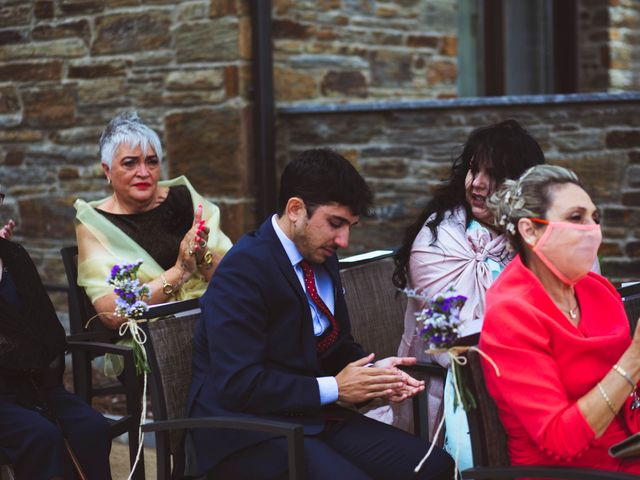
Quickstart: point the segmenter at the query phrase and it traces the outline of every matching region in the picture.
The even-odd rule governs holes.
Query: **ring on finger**
[[[195,252],[190,248],[189,247],[188,254],[191,256],[195,255]]]
[[[204,248],[207,244],[207,242],[203,239],[201,239],[199,243],[200,247]]]

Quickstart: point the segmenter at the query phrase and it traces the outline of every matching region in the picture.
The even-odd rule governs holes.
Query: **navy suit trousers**
[[[42,480],[57,477],[72,480],[76,478],[71,461],[64,446],[62,434],[59,427],[36,411],[25,408],[17,404],[13,395],[0,395],[0,449],[11,461],[17,480]],[[81,398],[68,392],[61,386],[57,386],[45,392],[50,404],[61,424],[65,435],[88,478],[92,480],[110,480],[109,457],[111,442],[107,420],[100,414],[87,405]]]
[[[363,480],[367,479],[392,480],[414,479],[429,480],[451,480],[453,476],[453,460],[446,452],[436,447],[418,475],[413,470],[429,448],[429,444],[419,438],[401,430],[356,413],[340,421],[327,421],[324,431],[318,435],[305,437],[304,451],[307,479],[312,480]],[[259,480],[288,479],[286,438],[278,438],[257,444],[230,455],[208,473],[207,478],[219,480]]]

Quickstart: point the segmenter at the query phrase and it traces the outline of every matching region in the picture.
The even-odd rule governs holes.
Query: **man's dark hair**
[[[281,176],[278,203],[278,215],[282,216],[289,198],[298,197],[304,201],[309,217],[311,217],[316,207],[332,203],[343,205],[348,207],[354,216],[367,215],[372,204],[373,195],[365,181],[349,161],[333,150],[324,148],[306,150],[299,154],[294,160],[287,164]]]

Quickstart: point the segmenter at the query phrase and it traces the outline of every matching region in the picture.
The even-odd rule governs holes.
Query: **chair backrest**
[[[77,263],[78,255],[78,249],[76,245],[64,247],[60,250],[69,286],[68,291],[69,319],[70,329],[71,334],[81,333],[87,330],[103,329],[101,322],[97,319],[91,323],[90,328],[85,328],[86,322],[97,314],[93,306],[82,287],[77,285],[78,271]]]
[[[507,438],[506,433],[499,418],[497,407],[486,389],[481,363],[481,355],[472,350],[466,353],[468,364],[461,369],[465,383],[474,397],[477,404],[476,408],[467,412],[474,461],[474,465],[488,467],[509,466],[510,462],[507,447]]]
[[[406,307],[406,295],[397,295],[397,290],[393,285],[391,281],[394,265],[392,257],[383,258],[340,270],[353,335],[356,341],[362,345],[366,352],[374,352],[379,359],[396,355],[404,327],[404,314]]]
[[[91,323],[89,327],[84,327],[90,319],[96,316],[96,312],[84,289],[77,284],[78,273],[78,250],[77,245],[63,247],[60,251],[68,283],[67,293],[69,320],[69,329],[71,334],[81,334],[87,331],[98,332],[105,337],[101,341],[115,341],[118,332],[109,330],[96,317]],[[113,393],[111,386],[102,387],[93,385],[92,359],[96,355],[82,351],[77,351],[72,356],[74,389],[75,393],[84,398],[90,405],[93,397]]]
[[[175,302],[175,308],[188,313],[166,316],[162,317],[144,324],[144,329],[147,334],[146,350],[148,355],[151,372],[151,395],[153,399],[154,420],[168,420],[184,418],[186,402],[191,381],[193,340],[196,325],[200,317],[200,309],[194,309],[198,304],[191,301]],[[184,431],[177,430],[170,433],[170,454],[180,453]]]
[[[632,336],[634,332],[640,315],[640,283],[639,283],[618,289],[622,299],[629,322]]]

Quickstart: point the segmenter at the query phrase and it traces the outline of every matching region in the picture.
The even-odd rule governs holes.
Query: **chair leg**
[[[92,376],[90,355],[86,352],[78,351],[72,355],[73,381],[75,394],[81,397],[91,406],[92,388]]]
[[[169,432],[156,432],[156,451],[157,459],[156,463],[157,467],[157,480],[170,480],[173,476],[171,467],[169,441]]]
[[[138,434],[138,429],[136,425],[134,429],[133,427],[128,433],[129,446],[130,464],[132,468],[137,457],[138,449],[140,444],[140,440]],[[132,478],[136,480],[145,480],[144,455],[144,449],[141,449],[139,458],[137,466]]]
[[[427,418],[428,414],[428,406],[426,389],[424,391],[413,397],[413,412],[414,434],[425,441],[429,441],[428,422]]]
[[[142,395],[139,387],[141,379],[137,377],[132,354],[125,359],[125,367],[123,371],[123,377],[121,380],[125,386],[126,390],[126,398],[127,410],[131,416],[131,423],[128,430],[129,448],[131,467],[134,464],[140,442],[139,428],[142,412]],[[137,466],[132,478],[136,480],[144,480],[145,476],[144,467],[144,449],[141,449],[140,456]]]

